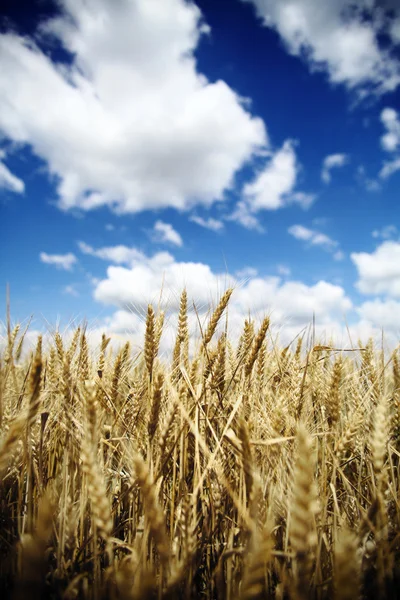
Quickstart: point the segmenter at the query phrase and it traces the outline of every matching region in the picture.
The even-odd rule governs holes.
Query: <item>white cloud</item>
[[[217,295],[219,287],[218,278],[211,270],[209,266],[202,263],[177,263],[171,255],[164,252],[160,252],[151,257],[143,257],[142,261],[136,261],[130,269],[123,267],[109,266],[107,270],[107,278],[101,281],[96,287],[94,296],[96,300],[125,308],[132,304],[136,306],[145,307],[150,302],[154,302],[158,297],[162,286],[165,292],[168,306],[178,309],[180,291],[186,286],[200,304],[206,304],[210,297]],[[224,280],[223,274],[220,280]]]
[[[40,255],[40,259],[42,263],[53,265],[60,269],[70,271],[73,269],[73,265],[76,264],[77,260],[76,256],[72,253],[68,253],[63,255],[53,254],[49,254],[41,251]]]
[[[127,264],[129,265],[135,262],[143,260],[144,255],[139,250],[122,245],[112,246],[95,249],[87,243],[80,241],[78,244],[80,251],[85,254],[118,264]]]
[[[377,238],[385,239],[386,240],[394,237],[398,237],[399,233],[397,228],[396,226],[392,224],[393,225],[388,225],[383,227],[380,229],[374,230],[372,233],[372,237]]]
[[[122,312],[132,312],[142,315],[146,308],[148,302],[158,303],[161,287],[163,288],[163,301],[168,311],[175,316],[179,308],[179,296],[183,286],[187,288],[189,298],[194,301],[202,314],[209,303],[220,295],[226,287],[232,285],[235,289],[229,309],[229,325],[239,331],[249,311],[256,316],[268,312],[272,313],[274,323],[279,326],[289,326],[299,329],[311,322],[314,312],[320,325],[330,325],[336,319],[341,319],[343,312],[351,310],[352,304],[342,287],[323,281],[312,286],[296,281],[282,281],[280,277],[259,277],[252,271],[247,271],[250,280],[240,281],[238,273],[234,276],[221,272],[217,273],[213,272],[208,264],[197,262],[178,262],[171,256],[166,257],[159,253],[145,259],[131,268],[108,266],[107,277],[98,283],[94,292],[95,299],[102,303],[115,306]],[[289,329],[290,336],[294,329]]]
[[[392,108],[388,108],[383,109],[381,113],[381,120],[387,131],[381,138],[381,144],[384,150],[390,152],[394,152],[400,145],[400,121],[398,113]]]
[[[356,178],[361,185],[369,192],[376,192],[381,190],[381,186],[380,182],[375,179],[368,177],[364,165],[359,165],[356,172]]]
[[[397,44],[400,44],[400,18],[399,16],[395,19],[394,19],[392,23],[390,28],[391,30],[391,35],[393,40],[397,42]]]
[[[74,297],[79,297],[79,294],[74,285],[70,284],[72,285],[68,285],[63,288],[63,293]]]
[[[142,331],[138,324],[142,319],[148,302],[158,303],[162,286],[163,292],[163,303],[169,315],[168,319],[172,327],[179,308],[179,298],[181,290],[186,286],[190,300],[195,302],[202,320],[210,303],[218,298],[226,287],[232,285],[235,289],[229,309],[229,323],[234,332],[238,334],[249,311],[256,317],[271,311],[274,324],[284,329],[283,335],[290,341],[289,337],[296,334],[311,321],[314,312],[320,328],[331,327],[342,318],[342,314],[353,307],[342,287],[321,281],[310,287],[301,282],[291,281],[282,281],[280,277],[259,277],[252,267],[246,268],[246,274],[238,272],[233,276],[228,273],[215,273],[206,263],[178,262],[169,253],[158,253],[150,257],[143,255],[141,260],[136,260],[130,268],[119,266],[108,266],[107,277],[96,283],[93,298],[102,303],[118,308],[113,324],[114,330],[116,326],[115,319],[119,320],[118,331],[128,323],[133,324]],[[196,327],[196,317],[191,324]]]
[[[153,240],[159,242],[164,243],[168,243],[179,247],[183,247],[183,241],[181,235],[174,229],[172,225],[159,220],[155,223],[152,234]]]
[[[247,278],[253,278],[257,276],[258,275],[258,271],[256,268],[252,267],[245,267],[241,269],[240,269],[235,272],[235,277],[240,278],[238,279]]]
[[[4,163],[0,160],[0,189],[6,189],[15,193],[22,194],[25,190],[25,185],[23,181],[12,173]],[[0,159],[5,157],[5,152],[0,150]]]
[[[344,260],[345,256],[344,252],[341,250],[337,250],[333,255],[333,259],[336,261],[340,261]]]
[[[262,210],[276,210],[295,203],[300,205],[304,209],[308,208],[315,200],[315,195],[295,190],[300,168],[295,152],[293,140],[286,140],[281,148],[273,154],[270,154],[266,164],[255,177],[252,181],[246,184],[243,189],[243,199],[238,202],[232,214],[225,218],[238,222],[248,229],[253,229],[263,232],[263,228],[255,214]]]
[[[334,240],[325,234],[298,224],[288,227],[288,233],[297,239],[302,241],[306,241],[313,245],[323,247],[325,250],[332,251],[338,248],[338,242]],[[339,255],[337,251],[336,254],[338,255],[335,260],[341,260],[342,254]]]
[[[245,201],[241,200],[236,205],[234,210],[231,214],[226,217],[227,220],[235,221],[239,223],[244,227],[250,230],[254,230],[260,233],[265,233],[265,228],[261,224],[259,220],[255,215],[251,213],[251,208]]]
[[[327,72],[332,84],[345,84],[349,89],[357,89],[362,97],[370,93],[381,94],[395,90],[400,83],[400,64],[393,51],[394,45],[398,43],[397,28],[388,29],[389,17],[383,6],[369,0],[282,0],[244,0],[253,4],[265,26],[275,28],[283,40],[289,53],[303,58],[309,65],[312,70],[322,70]],[[388,35],[389,45],[385,50],[379,45],[378,37],[383,31]],[[398,5],[394,9],[398,18]]]
[[[42,26],[42,35],[53,35],[72,56],[72,65],[56,64],[31,41],[11,33],[0,34],[0,128],[4,135],[21,144],[29,144],[34,153],[46,161],[50,173],[57,178],[58,205],[64,209],[90,210],[106,205],[120,213],[134,213],[141,210],[168,207],[187,209],[197,204],[208,206],[223,196],[233,183],[236,171],[257,152],[269,143],[263,120],[251,116],[245,102],[222,79],[212,83],[197,71],[194,53],[204,29],[199,8],[193,3],[182,0],[118,0],[88,0],[84,2],[62,0],[63,15]]]
[[[400,149],[400,121],[398,112],[392,108],[387,107],[381,111],[381,120],[387,132],[381,137],[381,144],[384,150],[390,153],[394,153]],[[398,153],[393,159],[384,162],[383,166],[379,173],[380,178],[386,179],[392,175],[397,171],[400,170],[400,156]]]
[[[325,183],[329,183],[331,180],[331,169],[336,168],[342,167],[347,164],[348,160],[348,155],[341,153],[337,153],[330,155],[326,156],[323,162],[323,165],[321,173],[321,178]]]
[[[361,318],[361,319],[370,323],[377,328],[382,328],[386,331],[400,333],[400,302],[390,299],[383,301],[379,299],[366,302],[356,309],[357,311]]]
[[[382,179],[386,179],[392,175],[397,171],[400,170],[400,156],[392,161],[388,161],[384,163],[384,165],[381,170],[380,169],[379,175]]]
[[[296,203],[300,205],[303,209],[308,209],[314,202],[316,198],[316,195],[311,193],[299,192],[294,192],[290,197],[289,199],[288,199],[290,203]]]
[[[281,265],[277,265],[277,270],[278,274],[284,277],[287,277],[291,275],[291,270],[288,266],[280,264]]]
[[[210,217],[206,219],[202,217],[194,215],[189,218],[189,220],[197,224],[202,227],[209,229],[213,231],[221,231],[224,227],[224,226],[223,222],[217,219]]]
[[[292,225],[288,230],[289,234],[291,235],[297,239],[305,241],[311,241],[314,235],[314,231],[301,225]]]
[[[297,161],[293,140],[286,140],[281,149],[274,154],[264,168],[257,176],[254,181],[246,184],[243,191],[247,203],[252,211],[267,210],[275,210],[281,208],[289,203],[296,202],[305,207],[309,206],[312,201],[312,196],[302,193],[293,193],[300,167]]]
[[[356,285],[361,292],[367,294],[384,294],[395,297],[400,297],[400,243],[392,241],[385,241],[371,253],[364,252],[351,254],[351,258],[357,268],[359,279]]]

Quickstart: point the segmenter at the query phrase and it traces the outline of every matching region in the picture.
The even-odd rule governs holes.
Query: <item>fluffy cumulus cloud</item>
[[[49,254],[45,252],[41,252],[39,256],[41,262],[47,264],[52,265],[59,269],[70,271],[72,270],[77,261],[76,256],[72,253],[62,254]]]
[[[332,154],[325,157],[322,168],[321,175],[322,180],[326,183],[330,183],[331,179],[331,170],[335,168],[343,167],[348,161],[347,155],[342,153],[335,153],[337,154]]]
[[[371,0],[274,0],[243,0],[253,4],[264,25],[276,29],[289,52],[293,55],[302,57],[309,64],[311,69],[326,71],[332,84],[344,84],[350,89],[357,89],[362,96],[370,92],[381,94],[395,90],[400,83],[400,64],[396,50],[399,43],[400,15],[398,3],[380,2]],[[379,41],[379,35],[386,33],[388,42],[384,48]]]
[[[393,241],[385,241],[371,253],[364,252],[351,254],[351,258],[355,265],[358,271],[358,277],[357,288],[363,293],[377,295],[386,295],[394,297],[400,297],[400,243]]]
[[[134,262],[130,268],[118,266],[108,266],[107,271],[107,278],[99,282],[95,289],[94,295],[95,299],[106,304],[115,305],[123,308],[136,307],[146,307],[149,302],[155,302],[158,298],[162,287],[163,289],[165,302],[171,310],[177,310],[179,306],[179,293],[186,286],[200,306],[205,305],[218,294],[218,290],[224,285],[225,278],[222,273],[219,277],[213,273],[208,265],[202,263],[186,262],[176,262],[173,256],[166,252],[158,252],[151,257],[143,256],[142,260]]]
[[[151,233],[153,241],[160,243],[166,243],[181,247],[183,246],[183,241],[181,235],[174,229],[172,225],[164,222],[158,219],[155,224]]]
[[[400,302],[390,299],[384,300],[376,299],[374,300],[363,303],[357,310],[362,320],[370,323],[377,328],[382,328],[386,331],[391,332],[396,332],[398,337],[400,330]]]
[[[301,168],[296,155],[294,141],[286,140],[281,148],[269,157],[266,164],[251,182],[247,183],[243,189],[243,199],[239,202],[230,218],[239,222],[244,226],[250,229],[262,229],[255,214],[262,210],[276,210],[294,203],[307,209],[313,202],[316,196],[295,190],[299,173]]]
[[[197,5],[181,0],[118,0],[88,0],[84,2],[61,0],[62,15],[42,24],[40,34],[45,41],[55,39],[71,56],[71,63],[54,63],[34,42],[10,32],[0,34],[0,129],[5,136],[17,142],[30,145],[34,153],[46,161],[48,169],[58,182],[58,204],[64,209],[78,208],[88,210],[107,205],[120,213],[171,206],[180,209],[186,209],[196,204],[210,205],[214,200],[223,198],[224,191],[232,185],[235,172],[258,151],[268,145],[268,139],[264,123],[250,114],[247,104],[222,79],[212,83],[197,71],[194,53],[200,38],[207,31]]]
[[[143,255],[142,260],[135,261],[129,268],[115,265],[108,266],[106,277],[97,283],[94,289],[94,297],[98,302],[116,307],[117,311],[110,322],[114,331],[121,333],[124,327],[129,323],[141,333],[143,317],[148,303],[158,304],[162,287],[162,306],[168,311],[168,322],[173,328],[179,308],[179,297],[183,287],[187,289],[191,308],[194,301],[201,323],[206,317],[206,312],[229,285],[235,287],[229,308],[229,326],[234,336],[239,333],[249,312],[257,319],[261,318],[265,313],[270,313],[275,328],[282,328],[283,339],[288,341],[311,323],[314,314],[321,333],[340,328],[344,313],[352,309],[352,304],[342,287],[323,281],[310,285],[295,281],[284,281],[278,276],[261,277],[253,269],[233,275],[224,272],[216,273],[206,264],[199,262],[179,262],[169,253],[157,253],[150,257]],[[198,327],[196,313],[191,309],[191,321],[193,329]]]
[[[297,159],[293,142],[288,139],[283,145],[281,149],[274,154],[263,170],[257,176],[255,180],[245,185],[243,192],[246,199],[250,207],[254,212],[262,209],[275,210],[292,202],[297,202],[303,206],[307,206],[312,202],[313,198],[307,194],[294,192],[298,174],[300,169]]]
[[[0,150],[0,189],[5,189],[19,194],[23,193],[25,189],[25,185],[23,181],[12,173],[4,163],[2,159],[4,159],[6,155],[5,151]]]
[[[339,347],[355,347],[359,337],[365,342],[370,335],[379,340],[382,326],[387,334],[387,342],[393,346],[397,341],[399,326],[399,303],[392,299],[368,301],[358,307],[353,306],[343,287],[326,281],[319,281],[312,286],[289,278],[290,270],[280,265],[278,269],[280,276],[260,276],[255,269],[249,267],[232,275],[222,271],[218,273],[205,263],[179,262],[169,252],[159,252],[149,257],[136,249],[123,246],[108,247],[95,249],[81,241],[80,244],[87,254],[108,262],[106,277],[93,281],[95,301],[114,308],[115,312],[100,323],[92,324],[90,334],[92,340],[100,340],[101,332],[105,330],[111,335],[116,346],[129,339],[136,347],[141,348],[143,344],[145,316],[148,302],[166,309],[166,324],[161,346],[161,352],[170,352],[175,338],[180,293],[185,286],[189,297],[189,323],[192,339],[198,341],[200,337],[200,328],[206,321],[210,310],[227,287],[234,286],[234,291],[229,305],[228,322],[230,331],[234,339],[238,336],[249,313],[258,322],[266,313],[271,315],[273,339],[278,335],[282,344],[290,343],[297,335],[304,333],[309,337],[314,314],[316,323],[316,338],[323,343],[331,341]],[[72,284],[64,289],[64,293],[76,293]],[[359,267],[365,280],[368,268]],[[353,320],[347,332],[346,318]],[[355,323],[352,316],[358,313],[359,320]],[[352,255],[353,261],[359,260],[359,256]]]

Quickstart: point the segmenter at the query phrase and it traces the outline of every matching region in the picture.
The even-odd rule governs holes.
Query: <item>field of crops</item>
[[[201,326],[200,344],[189,338],[186,291],[182,293],[175,347],[170,358],[157,356],[164,325],[164,314],[148,306],[143,352],[134,353],[128,343],[115,352],[105,334],[99,348],[92,348],[82,327],[68,341],[56,332],[49,346],[39,337],[34,352],[24,350],[24,331],[10,328],[1,360],[0,385],[0,503],[0,587],[2,598],[165,599],[319,599],[396,598],[400,579],[400,516],[399,493],[400,409],[400,364],[397,350],[388,355],[370,342],[349,352],[298,337],[289,347],[278,348],[271,340],[268,317],[260,321],[246,320],[239,342],[234,344],[225,323],[231,290],[226,292]]]

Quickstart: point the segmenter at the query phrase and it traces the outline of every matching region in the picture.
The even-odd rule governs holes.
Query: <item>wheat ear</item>
[[[148,306],[146,322],[145,341],[144,349],[145,361],[148,373],[151,381],[152,377],[154,358],[155,360],[155,316],[153,307],[149,304]]]
[[[211,340],[213,336],[220,319],[228,303],[234,289],[229,288],[222,296],[218,305],[212,315],[210,319],[207,327],[203,337],[203,343],[205,347]]]
[[[334,574],[334,588],[335,600],[356,600],[360,597],[361,571],[361,565],[360,556],[358,550],[358,543],[357,536],[346,528],[344,528],[339,533],[335,551]]]
[[[165,566],[169,559],[169,543],[165,525],[164,515],[158,501],[157,497],[156,488],[147,466],[144,460],[139,454],[135,453],[133,457],[133,465],[136,479],[142,493],[143,501],[145,509],[145,515],[150,532],[155,542],[160,557],[161,563]]]
[[[313,553],[316,543],[316,538],[314,522],[314,517],[316,510],[316,493],[314,479],[314,468],[312,439],[302,423],[297,430],[297,458],[294,472],[293,491],[290,519],[290,530],[289,534],[292,548],[295,556],[294,562],[295,590],[295,596],[300,600],[309,598],[309,588],[312,571]]]

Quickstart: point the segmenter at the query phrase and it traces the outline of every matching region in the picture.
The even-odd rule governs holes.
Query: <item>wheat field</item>
[[[188,332],[188,297],[182,291],[175,346],[170,357],[158,356],[165,314],[148,305],[143,351],[135,354],[128,343],[115,352],[104,334],[99,348],[92,348],[84,327],[77,328],[69,342],[56,331],[46,349],[40,335],[34,351],[23,353],[25,331],[10,327],[1,360],[0,383],[0,464],[1,474],[0,583],[2,598],[127,599],[319,599],[396,598],[400,579],[399,453],[400,449],[400,369],[398,351],[387,355],[371,341],[348,352],[299,337],[288,347],[279,348],[271,341],[269,318],[245,321],[239,342],[234,344],[225,325],[232,290],[227,290],[201,327],[200,343],[195,345]]]

